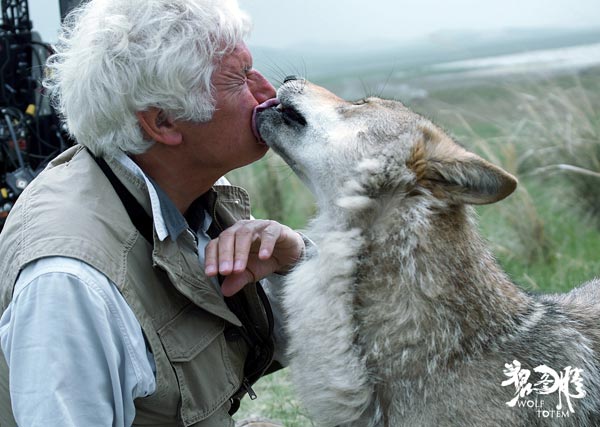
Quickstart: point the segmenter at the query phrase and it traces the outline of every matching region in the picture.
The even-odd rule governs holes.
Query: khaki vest
[[[5,311],[11,300],[14,285],[20,271],[27,263],[43,257],[60,256],[76,258],[93,266],[115,283],[139,321],[156,363],[156,392],[152,395],[135,401],[136,411],[135,426],[179,426],[212,427],[233,426],[233,421],[228,414],[231,398],[241,387],[248,347],[238,332],[241,323],[206,276],[199,262],[195,237],[190,230],[183,232],[175,242],[168,238],[161,242],[154,231],[154,246],[150,245],[135,228],[110,183],[85,148],[76,146],[57,157],[23,193],[10,214],[0,238],[0,313]],[[217,200],[213,214],[224,228],[250,214],[247,194],[243,189],[231,186],[216,186]],[[151,209],[146,184],[116,161],[107,160],[112,170],[148,213]],[[0,356],[0,426],[13,426],[8,390],[8,370],[4,358]],[[255,285],[248,285],[243,292],[252,322],[264,331],[268,329],[265,309],[260,302]]]

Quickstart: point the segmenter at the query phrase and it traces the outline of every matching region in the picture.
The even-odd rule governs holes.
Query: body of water
[[[508,55],[494,56],[436,64],[430,67],[432,73],[450,73],[457,72],[475,76],[491,76],[507,74],[536,73],[554,71],[573,70],[600,65],[600,43],[562,48],[531,51]]]

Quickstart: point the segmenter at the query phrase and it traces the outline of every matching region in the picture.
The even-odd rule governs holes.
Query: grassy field
[[[567,291],[577,284],[600,274],[600,142],[600,69],[591,69],[580,73],[551,77],[529,76],[477,81],[429,90],[427,96],[406,102],[409,106],[445,128],[459,142],[519,177],[519,189],[505,201],[478,209],[482,233],[489,241],[500,263],[519,286],[534,292],[554,292]],[[287,167],[272,153],[256,164],[231,174],[230,179],[248,188],[254,203],[254,216],[276,219],[295,228],[303,228],[314,211],[313,198]],[[237,418],[256,414],[281,420],[288,426],[312,426],[302,407],[294,398],[287,374],[284,370],[261,380],[255,389],[259,397],[256,401],[245,401]],[[382,91],[387,98],[396,96]]]

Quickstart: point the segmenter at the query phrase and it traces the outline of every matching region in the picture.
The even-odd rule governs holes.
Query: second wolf
[[[319,249],[290,274],[285,294],[290,340],[290,365],[298,394],[319,425],[368,426],[600,426],[600,282],[594,280],[564,295],[532,296],[516,287],[499,267],[477,231],[471,205],[497,202],[513,192],[517,183],[513,176],[459,146],[439,128],[397,102],[372,98],[350,103],[307,81],[290,79],[277,91],[280,103],[256,114],[260,136],[277,151],[316,195],[319,211],[309,233]]]

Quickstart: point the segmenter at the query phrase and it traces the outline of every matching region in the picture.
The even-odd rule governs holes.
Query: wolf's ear
[[[421,126],[422,136],[413,149],[412,157],[408,164],[416,174],[419,184],[429,189],[436,197],[449,199],[458,203],[474,204],[478,205],[493,203],[503,199],[512,193],[517,185],[517,179],[500,168],[461,147],[443,132],[429,124]]]

